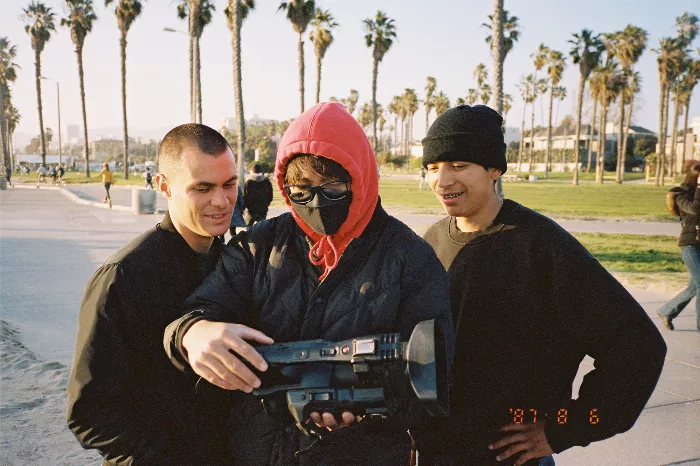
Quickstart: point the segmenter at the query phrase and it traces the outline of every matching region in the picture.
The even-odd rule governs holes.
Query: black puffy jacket
[[[454,348],[447,275],[430,246],[401,222],[387,214],[378,202],[372,219],[360,237],[352,241],[342,256],[338,266],[319,284],[320,269],[310,263],[308,240],[289,213],[255,225],[237,237],[242,247],[230,243],[217,269],[189,299],[187,306],[192,313],[173,323],[166,332],[166,349],[177,366],[186,365],[181,348],[181,334],[195,320],[198,312],[203,310],[208,319],[242,323],[262,331],[278,342],[320,339],[335,341],[376,333],[399,332],[407,339],[417,323],[435,318],[446,336],[449,361],[453,358]],[[388,429],[371,435],[359,433],[331,446],[317,448],[297,459],[293,453],[311,443],[292,426],[282,426],[263,412],[259,400],[245,394],[232,413],[229,445],[237,465],[330,464],[408,464],[410,440],[404,429]]]

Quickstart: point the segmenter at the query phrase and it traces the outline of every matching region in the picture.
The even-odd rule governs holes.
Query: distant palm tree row
[[[597,34],[587,29],[573,35],[569,55],[580,72],[577,99],[574,186],[579,182],[578,164],[583,160],[581,140],[583,104],[587,83],[593,102],[593,112],[589,131],[587,164],[590,171],[596,133],[598,137],[596,182],[603,183],[605,130],[611,106],[617,102],[619,107],[616,182],[624,182],[624,164],[635,96],[640,91],[641,79],[634,67],[647,47],[648,32],[629,24],[624,30],[608,34]],[[425,112],[426,132],[432,111],[439,115],[450,107],[450,100],[443,91],[438,91],[435,77],[428,76],[424,98],[420,100],[415,90],[409,88],[392,99],[385,109],[377,102],[377,84],[380,64],[398,36],[395,21],[380,10],[375,16],[364,20],[365,44],[372,52],[372,100],[360,106],[356,117],[366,131],[376,151],[389,149],[408,154],[413,137],[414,117],[422,102]],[[685,108],[685,132],[687,132],[688,109],[693,89],[700,78],[700,58],[691,56],[690,47],[698,32],[698,17],[689,13],[685,13],[676,20],[677,37],[662,38],[657,49],[660,81],[659,153],[665,155],[670,103],[674,101],[670,156],[656,154],[656,183],[663,184],[665,174],[675,175],[678,120]],[[505,59],[514,48],[521,35],[519,19],[503,8],[503,0],[494,0],[493,14],[482,25],[490,31],[485,40],[491,49],[493,61],[492,81],[485,63],[478,64],[473,73],[475,87],[468,89],[466,95],[456,99],[456,104],[489,104],[506,118],[514,99],[503,91],[503,71]],[[548,177],[551,164],[554,102],[563,100],[568,92],[560,84],[566,65],[566,54],[541,44],[532,55],[534,70],[522,77],[518,86],[524,104],[521,126],[521,142],[517,158],[519,171],[523,162],[526,111],[530,104],[530,141],[528,159],[531,172],[534,159],[535,108],[538,98],[548,93],[547,139],[544,177]],[[289,0],[279,4],[297,35],[300,111],[305,109],[304,35],[308,28],[316,58],[316,102],[320,102],[323,58],[333,42],[333,29],[339,25],[330,11],[318,8],[314,0]],[[188,21],[190,44],[190,116],[193,122],[202,122],[202,111],[199,41],[205,26],[211,22],[215,9],[210,0],[178,0],[177,16]],[[234,92],[240,177],[244,169],[245,127],[241,70],[241,28],[243,21],[255,7],[255,0],[229,0],[224,12],[232,36]],[[35,55],[35,72],[40,131],[40,151],[44,162],[46,153],[41,94],[41,52],[55,30],[55,14],[40,1],[33,0],[24,11],[24,19]],[[0,142],[6,163],[10,153],[11,135],[19,120],[19,114],[11,104],[11,84],[16,78],[15,49],[6,38],[0,38],[0,107]],[[78,61],[85,145],[84,156],[88,159],[87,130],[82,53],[86,37],[97,19],[92,0],[66,0],[69,14],[60,23],[70,29]],[[126,48],[128,31],[143,9],[140,0],[105,0],[106,7],[113,3],[120,35],[120,46],[124,158],[124,175],[128,178],[128,125],[126,107]],[[359,93],[352,89],[348,98],[332,99],[343,102],[353,115],[358,110]],[[387,121],[392,119],[389,131],[394,137],[385,139],[383,135]],[[86,162],[86,173],[89,177],[89,166]]]

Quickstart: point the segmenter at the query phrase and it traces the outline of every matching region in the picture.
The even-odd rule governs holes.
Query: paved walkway
[[[162,215],[137,216],[124,211],[102,209],[75,203],[59,191],[40,189],[16,189],[0,192],[0,318],[19,327],[23,344],[45,360],[70,364],[77,321],[77,314],[85,284],[92,273],[106,258],[129,240],[158,222]],[[557,457],[559,465],[629,465],[700,464],[700,336],[693,329],[695,318],[690,308],[675,321],[677,329],[674,333],[661,328],[669,349],[665,367],[659,384],[638,423],[629,432],[584,448],[574,448]],[[670,296],[629,289],[659,327],[654,311]],[[583,375],[592,368],[592,360],[582,362],[575,389]],[[64,420],[59,411],[54,418],[59,430]],[[12,391],[4,389],[0,396],[7,403]],[[35,460],[32,464],[50,464]],[[77,452],[80,448],[76,441],[74,445]]]

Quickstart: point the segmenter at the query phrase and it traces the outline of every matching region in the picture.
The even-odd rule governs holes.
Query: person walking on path
[[[421,165],[419,177],[420,175],[419,186],[419,191],[423,191],[425,189],[426,183],[426,169],[422,167]]]
[[[674,330],[673,320],[683,311],[692,299],[696,297],[696,323],[698,331],[700,331],[700,189],[697,189],[700,175],[700,164],[690,166],[684,181],[680,186],[671,190],[675,195],[674,203],[676,212],[680,219],[682,228],[678,243],[681,249],[680,254],[690,273],[690,279],[687,287],[659,309],[657,313],[667,329]]]
[[[153,189],[152,178],[152,174],[151,167],[147,167],[146,171],[144,175],[146,184],[146,189]]]
[[[450,418],[422,431],[417,441],[421,465],[539,465],[553,461],[549,456],[575,446],[584,446],[630,429],[641,414],[661,374],[667,347],[661,335],[640,305],[574,237],[550,219],[511,200],[501,198],[493,187],[507,168],[501,115],[487,106],[455,106],[438,117],[423,140],[423,164],[428,172],[428,184],[448,215],[428,230],[424,237],[433,248],[450,277],[452,314],[456,332],[456,352],[450,396]],[[581,362],[587,354],[595,360],[595,368],[585,376],[576,399],[572,397],[572,387]]]
[[[260,165],[255,164],[250,178],[245,182],[244,191],[244,202],[247,209],[246,224],[250,226],[258,222],[266,219],[269,206],[273,198],[273,191],[271,182],[262,174]]]
[[[241,227],[246,227],[247,225],[243,217],[243,214],[245,206],[243,193],[239,184],[238,189],[238,194],[237,199],[231,219],[230,223],[229,230],[231,237],[236,236],[236,228]],[[220,241],[225,243],[225,235],[223,234],[219,236]]]
[[[45,183],[46,181],[46,176],[48,172],[45,166],[41,164],[37,170],[37,182],[40,183]]]
[[[108,163],[104,163],[103,169],[98,173],[98,176],[102,176],[102,180],[104,184],[105,192],[105,197],[102,203],[109,203],[111,207],[111,199],[109,190],[114,181],[113,174],[109,167]]]
[[[235,158],[226,140],[214,129],[199,124],[186,124],[174,128],[163,138],[158,155],[160,171],[155,180],[159,193],[167,199],[168,210],[162,221],[113,254],[95,273],[87,284],[80,312],[73,363],[68,385],[67,424],[84,448],[96,449],[105,459],[103,466],[130,465],[222,466],[231,464],[226,447],[229,398],[196,392],[196,380],[172,367],[162,348],[163,331],[168,323],[181,316],[181,306],[187,296],[197,288],[219,260],[223,246],[216,238],[227,230],[237,191],[237,174]]]

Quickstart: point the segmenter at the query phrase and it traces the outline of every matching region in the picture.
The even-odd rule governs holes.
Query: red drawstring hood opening
[[[347,218],[336,233],[330,236],[320,235],[311,228],[291,209],[293,217],[302,230],[314,243],[309,254],[310,261],[316,265],[322,265],[324,269],[321,281],[336,267],[340,258],[350,242],[361,235],[372,217],[378,200],[378,176],[375,156],[366,134],[355,119],[342,104],[335,102],[323,102],[307,110],[294,120],[285,133],[278,149],[274,175],[278,187],[287,205],[291,208],[292,204],[283,188],[287,165],[291,158],[298,154],[309,154],[330,159],[338,163],[350,174],[352,198]]]

